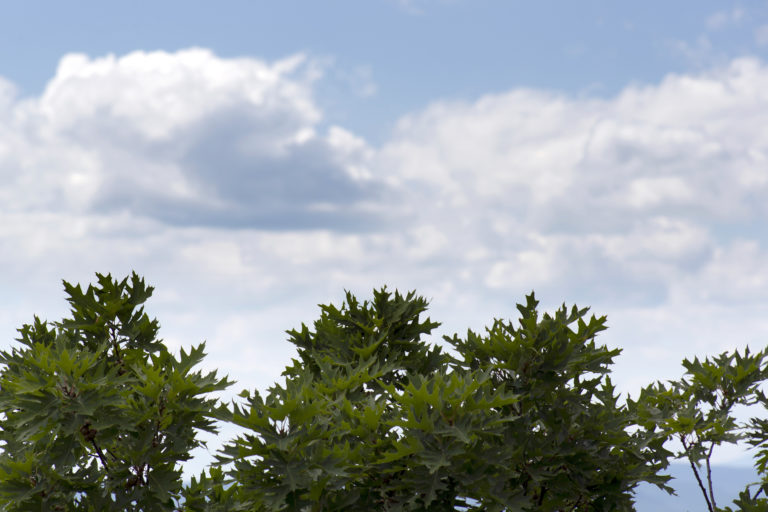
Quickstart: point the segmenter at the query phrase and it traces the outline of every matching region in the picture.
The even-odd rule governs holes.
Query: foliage
[[[711,472],[711,460],[715,447],[724,444],[734,444],[745,441],[760,448],[756,463],[759,473],[765,475],[768,462],[768,421],[755,417],[745,422],[736,420],[736,406],[767,406],[766,397],[759,388],[768,376],[768,352],[762,351],[752,354],[747,348],[742,355],[738,350],[723,353],[713,358],[684,360],[685,375],[679,380],[665,384],[658,382],[642,390],[636,404],[645,427],[651,429],[657,428],[668,440],[678,440],[680,447],[674,456],[688,461],[709,512],[732,511],[730,507],[718,508]],[[768,500],[764,494],[768,489],[768,478],[761,483],[748,485],[734,503],[741,511],[768,510]],[[750,487],[757,487],[754,493]]]
[[[234,422],[248,431],[225,448],[222,462],[234,462],[233,479],[240,485],[241,497],[252,510],[424,510],[632,510],[632,489],[643,480],[663,486],[667,478],[657,474],[667,464],[661,436],[637,427],[635,411],[619,403],[608,376],[610,364],[619,351],[596,345],[593,337],[604,328],[605,318],[586,318],[587,309],[562,309],[539,318],[533,294],[520,309],[520,327],[497,320],[484,336],[469,331],[466,338],[446,338],[454,354],[430,347],[422,339],[438,324],[418,318],[426,309],[426,300],[411,293],[405,296],[382,289],[374,293],[374,301],[360,303],[349,292],[341,309],[324,305],[312,331],[306,326],[289,333],[300,357],[284,371],[285,384],[277,384],[265,394],[244,392],[245,407],[235,407]]]
[[[561,307],[552,314],[540,314],[533,293],[520,305],[518,322],[496,320],[485,332],[445,337],[440,347],[426,341],[438,324],[426,318],[427,300],[414,294],[376,290],[371,301],[360,302],[349,292],[342,306],[322,305],[316,322],[287,333],[298,354],[268,392],[244,391],[230,409],[209,396],[230,386],[228,379],[195,370],[204,357],[204,343],[174,356],[157,336],[159,325],[142,310],[153,289],[135,274],[120,281],[97,273],[97,284],[86,289],[64,283],[72,314],[58,322],[35,321],[19,329],[18,346],[0,353],[0,511],[98,511],[102,510],[210,512],[356,510],[399,511],[633,511],[633,490],[644,481],[673,493],[664,470],[673,457],[688,460],[709,511],[734,512],[730,507],[718,508],[711,473],[712,454],[717,445],[745,442],[755,447],[755,464],[763,480],[747,486],[733,505],[740,511],[768,511],[768,420],[758,416],[739,421],[738,407],[765,410],[768,400],[760,387],[768,376],[768,352],[726,352],[716,357],[683,361],[686,374],[679,380],[647,386],[636,399],[620,400],[610,380],[610,366],[621,351],[596,344],[596,336],[605,329],[605,317],[587,316],[588,309]],[[231,421],[243,432],[226,444],[209,470],[182,485],[181,465],[200,444],[199,431],[216,432],[216,421]]]
[[[174,510],[178,505],[182,487],[180,463],[190,458],[190,451],[202,443],[195,436],[199,430],[215,432],[215,420],[227,417],[227,411],[205,395],[228,387],[228,380],[194,370],[204,357],[204,343],[175,358],[157,337],[158,322],[145,315],[142,305],[154,291],[135,274],[119,282],[106,275],[97,274],[98,284],[83,290],[64,282],[72,316],[51,324],[37,319],[20,329],[19,347],[0,353],[0,413],[2,420],[0,466],[0,509],[8,512],[36,510],[67,511],[137,510],[146,511]]]

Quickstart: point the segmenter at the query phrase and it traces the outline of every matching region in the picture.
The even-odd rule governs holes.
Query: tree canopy
[[[173,356],[157,337],[158,321],[149,319],[142,306],[153,291],[135,273],[129,279],[113,280],[110,276],[98,275],[98,283],[86,289],[65,283],[72,316],[51,324],[37,319],[19,329],[18,346],[0,353],[0,403],[2,452],[0,456],[0,508],[5,511],[50,510],[54,511],[153,510],[173,510],[182,493],[181,463],[189,459],[191,449],[201,445],[195,434],[200,431],[215,432],[215,420],[227,418],[226,410],[205,395],[228,386],[227,380],[193,370],[204,357],[204,343]]]
[[[725,443],[747,442],[756,447],[756,466],[764,480],[748,485],[734,505],[739,510],[767,510],[768,423],[757,415],[748,421],[738,421],[733,411],[738,404],[762,410],[768,402],[760,387],[767,377],[766,352],[737,351],[702,360],[684,361],[685,375],[677,381],[650,384],[633,399],[620,397],[610,380],[611,366],[621,351],[596,342],[607,321],[575,306],[541,314],[533,292],[519,305],[517,322],[495,319],[485,331],[444,337],[439,344],[430,340],[437,323],[424,317],[428,304],[423,297],[380,289],[363,302],[349,292],[341,306],[321,305],[319,319],[286,333],[297,351],[280,380],[266,391],[245,390],[230,404],[222,404],[210,395],[232,385],[226,378],[196,369],[204,358],[204,342],[173,355],[158,336],[159,324],[142,309],[153,290],[136,273],[120,281],[97,273],[97,282],[86,289],[63,283],[72,313],[58,322],[35,321],[20,328],[16,345],[0,354],[0,510],[125,511],[293,511],[348,510],[413,511],[634,511],[634,489],[644,481],[673,493],[673,483],[663,470],[675,459],[687,460],[699,483],[707,510],[735,510],[718,507],[709,466],[714,448]],[[185,484],[181,470],[202,431],[215,432],[220,421],[239,425],[241,434],[225,443],[212,467]]]

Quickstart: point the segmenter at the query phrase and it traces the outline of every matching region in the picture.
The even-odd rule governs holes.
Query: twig
[[[695,477],[701,490],[707,504],[707,507],[710,512],[715,512],[710,501],[705,488],[699,475],[699,473],[693,460],[689,454],[688,459],[692,469]],[[685,441],[684,436],[681,436],[681,441],[686,452],[688,452],[689,448]]]

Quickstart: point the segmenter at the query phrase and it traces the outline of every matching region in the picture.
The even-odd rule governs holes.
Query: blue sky
[[[209,365],[227,371],[242,387],[263,388],[272,383],[292,354],[282,331],[316,318],[316,304],[340,300],[346,288],[365,298],[378,285],[417,290],[432,300],[432,318],[444,322],[439,334],[482,328],[494,318],[514,315],[514,304],[534,289],[546,308],[576,303],[608,316],[610,328],[601,341],[625,350],[614,371],[619,388],[630,393],[653,380],[678,377],[681,359],[747,346],[763,347],[768,339],[768,34],[768,6],[733,2],[530,2],[369,0],[360,1],[53,3],[31,1],[6,5],[0,18],[0,318],[0,335],[10,343],[17,328],[36,314],[56,320],[65,310],[60,280],[88,282],[96,271],[123,275],[135,269],[158,288],[148,310],[160,319],[165,339],[175,348],[208,339]],[[725,450],[717,461],[744,464],[743,456]]]
[[[768,19],[768,7],[759,3],[717,2],[646,2],[624,6],[605,1],[566,2],[518,2],[442,0],[392,0],[311,2],[303,1],[267,2],[137,2],[114,4],[85,0],[75,4],[32,1],[6,6],[0,24],[0,59],[3,75],[15,83],[25,95],[41,92],[64,52],[83,52],[89,55],[123,54],[136,50],[177,50],[195,46],[213,49],[220,57],[255,56],[270,60],[303,51],[331,67],[319,87],[318,101],[329,119],[379,141],[400,115],[421,108],[438,98],[467,99],[516,87],[544,88],[578,94],[609,96],[631,83],[654,83],[670,72],[694,71],[736,56],[753,55],[765,57],[768,45],[756,44],[756,32]]]

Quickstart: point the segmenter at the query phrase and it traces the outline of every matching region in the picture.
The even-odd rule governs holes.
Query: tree
[[[768,375],[768,352],[726,352],[716,357],[683,361],[686,373],[680,380],[644,388],[636,399],[620,400],[610,380],[610,366],[621,351],[596,344],[596,336],[605,329],[605,317],[587,316],[588,309],[561,307],[552,314],[540,314],[533,293],[518,307],[518,322],[495,320],[485,332],[446,337],[438,347],[427,340],[438,324],[426,318],[427,300],[414,294],[374,290],[373,300],[360,302],[349,292],[342,306],[322,305],[317,321],[287,333],[298,352],[279,381],[265,393],[244,391],[230,409],[209,396],[230,386],[228,379],[194,369],[204,359],[204,343],[174,356],[157,336],[159,325],[142,310],[153,289],[135,274],[120,281],[97,273],[97,283],[85,289],[64,283],[72,314],[58,322],[35,321],[19,329],[18,346],[0,353],[0,511],[98,511],[102,510],[206,512],[352,510],[405,511],[633,511],[633,490],[642,481],[673,492],[663,471],[674,457],[688,460],[710,512],[734,510],[717,506],[710,468],[714,447],[726,443],[746,442],[754,446],[761,481],[747,486],[733,505],[743,512],[768,510],[768,421],[758,415],[739,422],[735,407],[768,408],[768,400],[761,388]],[[199,431],[215,432],[217,421],[232,421],[244,432],[226,444],[212,467],[183,486],[180,466],[201,443]],[[666,446],[675,438],[682,448],[671,451]]]
[[[343,510],[439,511],[462,510],[612,511],[633,509],[633,489],[641,482],[651,482],[663,488],[669,477],[660,475],[670,453],[663,449],[664,435],[638,424],[635,406],[621,405],[607,374],[618,351],[595,345],[594,337],[605,328],[605,318],[586,318],[587,309],[561,307],[554,315],[539,315],[533,293],[520,306],[519,328],[497,319],[483,336],[469,331],[466,337],[446,337],[450,353],[428,345],[423,339],[439,324],[419,318],[428,305],[422,297],[377,290],[372,301],[360,303],[350,292],[341,308],[321,305],[321,314],[311,330],[306,326],[288,333],[299,354],[283,374],[285,382],[275,384],[264,396],[258,392],[243,392],[244,406],[235,406],[233,421],[247,431],[225,447],[221,462],[234,464],[231,475],[241,501],[252,510],[275,511]]]
[[[129,279],[113,280],[110,275],[97,274],[98,284],[83,290],[64,281],[72,316],[50,324],[35,317],[34,322],[21,328],[18,347],[0,353],[0,443],[0,510],[7,511],[159,511],[177,509],[183,488],[179,463],[189,459],[191,450],[202,444],[196,437],[198,431],[215,432],[215,420],[228,418],[227,409],[205,395],[224,389],[231,383],[216,376],[215,372],[204,374],[193,369],[204,358],[204,343],[181,353],[177,359],[157,337],[159,322],[149,319],[142,306],[154,290],[134,273]]]
[[[768,351],[753,353],[747,348],[742,355],[739,351],[725,352],[714,358],[684,360],[685,375],[680,379],[666,384],[658,382],[643,389],[634,405],[638,409],[642,424],[648,429],[657,429],[668,440],[676,440],[680,445],[674,456],[687,461],[697,482],[708,511],[733,511],[730,507],[718,508],[711,468],[711,459],[716,446],[746,442],[758,448],[756,466],[763,482],[749,484],[734,503],[742,511],[768,511],[768,420],[757,416],[741,422],[735,413],[737,406],[762,406],[763,410],[768,406],[768,400],[760,388],[768,377]]]

